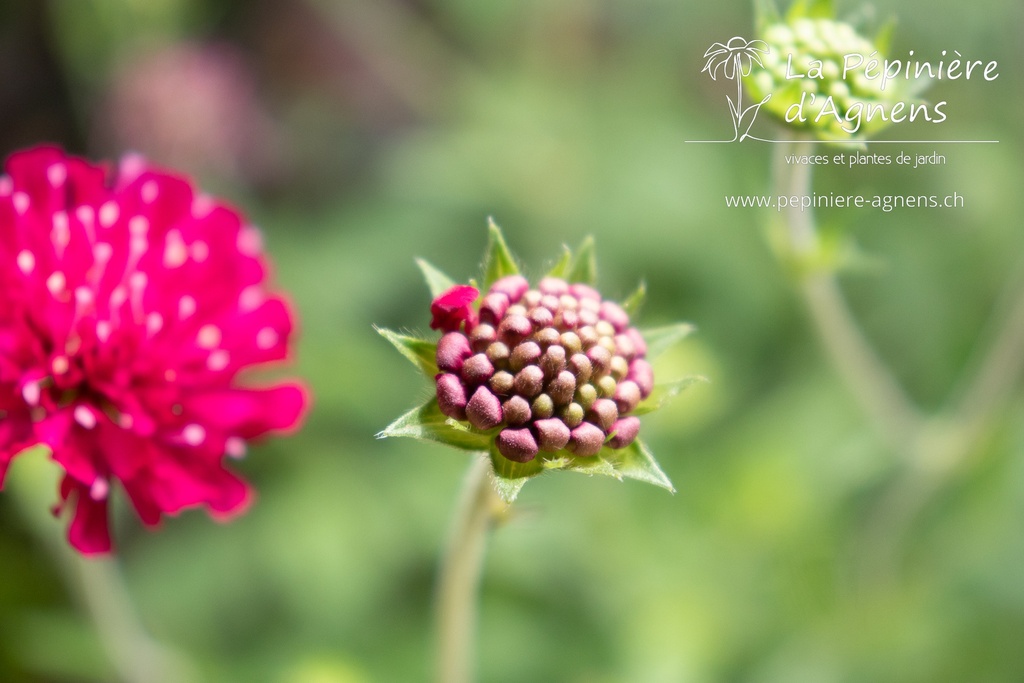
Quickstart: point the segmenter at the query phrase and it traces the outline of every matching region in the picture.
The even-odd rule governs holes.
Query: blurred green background
[[[479,648],[482,681],[830,683],[1024,680],[1024,397],[1018,389],[958,467],[940,477],[889,450],[829,365],[790,282],[765,242],[765,212],[725,208],[722,195],[768,192],[771,149],[765,144],[687,145],[686,140],[728,137],[727,84],[699,73],[708,44],[753,34],[751,3],[587,0],[43,0],[0,5],[0,152],[50,140],[86,156],[113,158],[130,149],[196,176],[204,187],[240,205],[264,229],[279,285],[291,293],[302,320],[293,371],[311,384],[316,403],[301,434],[257,447],[237,467],[260,492],[252,511],[225,527],[193,511],[148,534],[121,501],[116,529],[124,575],[148,631],[192,660],[203,681],[301,683],[428,680],[432,669],[431,598],[438,554],[467,462],[465,454],[413,442],[374,440],[373,433],[429,394],[426,382],[370,326],[427,331],[429,297],[412,260],[424,256],[459,280],[476,274],[492,214],[530,273],[539,275],[564,243],[595,235],[605,296],[626,296],[643,277],[650,292],[641,325],[691,320],[700,330],[655,367],[662,379],[698,373],[711,378],[644,422],[644,435],[679,492],[568,475],[544,477],[524,488],[515,518],[492,538],[484,579]],[[997,82],[941,81],[927,96],[950,101],[942,131],[913,128],[913,136],[1001,140],[998,145],[944,147],[947,165],[909,171],[901,168],[826,169],[816,177],[816,192],[962,194],[963,210],[822,211],[821,224],[852,236],[873,265],[842,278],[864,330],[913,398],[928,411],[941,407],[975,354],[1021,252],[1024,7],[1018,0],[901,0],[876,11],[875,20],[898,17],[893,51],[933,56],[943,49],[1001,64]],[[9,494],[0,509],[0,681],[70,683],[114,680],[89,620]],[[849,2],[839,12],[872,20],[871,13]],[[63,535],[64,522],[51,522],[44,533]]]

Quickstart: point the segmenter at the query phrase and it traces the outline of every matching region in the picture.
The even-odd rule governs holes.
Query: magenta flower
[[[472,308],[473,303],[480,294],[476,288],[466,285],[455,285],[435,298],[431,305],[432,320],[430,324],[431,329],[440,330],[447,332],[458,330],[464,322],[468,332],[476,323],[476,316]]]
[[[65,471],[55,512],[73,507],[68,541],[84,554],[111,550],[107,519],[110,490],[119,482],[145,525],[156,526],[163,515],[203,504],[218,519],[240,512],[252,497],[248,486],[224,466],[224,456],[242,457],[248,441],[271,432],[295,429],[309,403],[305,389],[292,382],[256,389],[239,383],[239,373],[252,366],[285,359],[294,317],[283,299],[266,288],[267,269],[258,232],[234,209],[195,191],[186,179],[148,168],[141,159],[128,157],[114,173],[51,147],[39,147],[11,155],[0,185],[0,482],[10,460],[26,447],[43,444]]]
[[[458,284],[424,261],[419,262],[434,295],[431,327],[444,333],[434,342],[382,329],[378,331],[434,381],[434,397],[394,421],[378,435],[410,437],[489,454],[498,494],[511,503],[526,480],[547,471],[562,470],[640,480],[674,490],[640,437],[640,415],[652,411],[699,378],[693,377],[656,386],[650,360],[693,330],[689,324],[676,324],[640,332],[629,320],[643,299],[643,285],[621,305],[603,298],[594,285],[596,268],[592,241],[586,240],[575,256],[566,249],[560,262],[534,287],[521,275],[498,227],[492,223],[481,297],[477,288]]]

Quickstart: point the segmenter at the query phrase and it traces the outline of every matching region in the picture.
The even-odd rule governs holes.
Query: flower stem
[[[464,482],[460,502],[450,528],[450,534],[441,563],[436,599],[436,626],[438,634],[437,682],[442,683],[467,683],[473,679],[474,662],[473,657],[479,588],[488,531],[496,519],[507,509],[507,505],[498,497],[490,480],[491,462],[486,456],[474,460]]]
[[[904,455],[909,455],[922,425],[918,411],[865,338],[847,305],[834,274],[830,271],[812,268],[810,273],[802,276],[799,288],[811,320],[832,363],[865,413],[869,416],[892,447]],[[788,145],[777,145],[773,168],[779,195],[809,196],[811,192],[811,166],[785,163],[785,155],[807,153],[807,144],[802,142],[793,149]],[[783,211],[788,240],[788,247],[796,261],[805,263],[814,256],[819,241],[812,211],[789,207]]]

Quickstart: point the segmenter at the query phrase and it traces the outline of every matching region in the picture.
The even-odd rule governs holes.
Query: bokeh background
[[[956,467],[909,461],[886,446],[830,365],[788,277],[764,239],[765,212],[724,208],[723,194],[768,192],[771,149],[765,144],[687,145],[686,140],[728,137],[727,83],[700,73],[707,45],[754,32],[751,3],[587,0],[41,0],[0,4],[0,152],[51,140],[88,157],[114,158],[131,149],[192,175],[242,207],[264,230],[280,286],[290,292],[302,319],[293,372],[308,379],[317,401],[302,433],[255,448],[237,468],[259,489],[257,505],[226,527],[194,510],[149,534],[121,503],[116,532],[125,580],[145,628],[191,661],[201,681],[299,683],[428,680],[432,667],[431,601],[438,553],[468,459],[461,453],[412,442],[374,440],[374,433],[428,394],[427,384],[370,326],[427,331],[429,297],[412,260],[424,256],[459,280],[475,275],[485,242],[485,218],[493,214],[530,273],[540,274],[563,244],[596,236],[602,290],[611,297],[629,294],[641,277],[649,284],[644,326],[689,319],[700,330],[656,366],[661,379],[697,373],[711,378],[645,421],[644,434],[679,492],[569,475],[544,477],[524,488],[515,517],[492,538],[484,579],[479,647],[482,681],[829,683],[1024,680],[1024,399],[1019,386]],[[946,166],[826,169],[815,178],[817,192],[962,194],[962,210],[822,211],[821,223],[854,239],[866,259],[842,280],[865,331],[914,400],[928,410],[941,409],[985,342],[1021,253],[1024,7],[1016,0],[899,0],[873,12],[846,2],[839,12],[872,22],[897,17],[894,50],[933,56],[943,49],[1000,64],[998,81],[939,82],[927,96],[948,101],[946,125],[910,129],[914,137],[999,139],[999,145],[945,146]],[[0,495],[0,678],[15,683],[83,683],[115,680],[95,632],[39,535],[61,536],[63,521],[34,531],[12,494]]]

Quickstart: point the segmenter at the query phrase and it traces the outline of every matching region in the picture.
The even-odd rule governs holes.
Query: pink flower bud
[[[525,315],[514,314],[508,315],[499,323],[498,330],[499,339],[505,343],[511,348],[520,342],[531,334],[533,330],[532,325],[529,320]]]
[[[619,417],[617,406],[613,400],[606,398],[601,398],[594,401],[587,414],[589,420],[599,427],[603,431],[607,432]]]
[[[481,384],[488,381],[494,373],[494,368],[490,361],[484,353],[478,353],[465,360],[461,372],[461,377],[467,386],[473,386]]]
[[[614,393],[613,398],[618,408],[619,414],[627,414],[635,409],[641,399],[641,393],[638,385],[633,380],[627,380],[618,384]]]
[[[515,391],[522,396],[531,398],[541,392],[543,388],[543,372],[538,366],[533,365],[524,367],[515,377],[514,384]]]
[[[466,411],[467,399],[465,389],[459,377],[453,374],[443,373],[437,375],[435,379],[438,406],[443,414],[454,419],[461,420],[466,419]]]
[[[594,301],[600,302],[601,298],[600,293],[594,288],[582,283],[575,283],[570,285],[569,292],[579,300],[590,299]]]
[[[554,404],[559,406],[568,404],[572,399],[576,390],[577,383],[573,373],[567,370],[563,370],[558,376],[549,383],[547,387],[547,392]]]
[[[620,449],[629,446],[635,439],[638,434],[640,427],[640,419],[634,416],[621,418],[614,423],[610,431],[613,435],[607,444],[614,449]]]
[[[488,324],[477,324],[469,334],[470,341],[473,351],[478,352],[484,351],[490,344],[496,341],[497,337],[496,331],[492,325]]]
[[[431,305],[432,320],[429,326],[433,329],[440,329],[446,331],[457,331],[464,321],[468,331],[476,324],[476,318],[471,306],[479,294],[478,290],[468,285],[455,285],[436,298]]]
[[[653,390],[654,382],[653,370],[651,366],[646,360],[638,358],[634,360],[630,363],[627,379],[635,382],[640,390],[642,399],[646,399],[650,395]]]
[[[604,433],[600,428],[589,422],[583,422],[577,427],[571,430],[570,440],[567,448],[577,456],[582,457],[590,457],[598,454],[603,446],[605,437]]]
[[[499,452],[508,459],[518,462],[528,462],[534,459],[539,451],[535,438],[528,428],[522,428],[518,429],[506,428],[499,433],[496,442]]]
[[[542,294],[548,294],[558,296],[569,293],[570,289],[568,283],[561,279],[549,276],[542,278],[538,284],[538,288]]]
[[[605,301],[601,303],[599,314],[602,319],[612,324],[616,332],[623,332],[629,325],[629,316],[618,304],[611,301]]]
[[[512,349],[509,361],[510,369],[514,372],[518,372],[528,365],[533,365],[541,358],[542,352],[540,346],[536,343],[532,341],[526,341],[518,345]]]
[[[520,396],[513,396],[502,404],[502,409],[504,421],[509,425],[518,427],[527,423],[532,417],[530,404],[527,400]]]
[[[607,349],[599,345],[595,345],[587,351],[586,356],[591,362],[593,370],[593,376],[601,376],[605,374],[609,371],[612,356]]]
[[[498,325],[510,305],[509,297],[505,293],[492,291],[483,298],[480,307],[480,321],[493,325]]]
[[[510,275],[502,278],[494,282],[489,289],[489,293],[501,293],[505,294],[511,303],[517,303],[529,288],[529,283],[525,278],[519,275]]]
[[[478,429],[485,430],[495,427],[502,422],[502,409],[500,400],[484,386],[479,386],[466,405],[466,416],[472,425]]]
[[[436,358],[438,369],[444,372],[460,373],[465,359],[472,355],[469,341],[461,332],[448,332],[442,336],[437,345]]]
[[[639,331],[635,327],[630,327],[625,332],[626,335],[630,337],[634,345],[636,357],[644,357],[647,352],[647,346],[645,341]]]
[[[565,448],[569,441],[570,437],[570,429],[562,420],[555,418],[536,420],[534,423],[534,427],[537,434],[537,442],[540,449],[546,451],[552,452]]]

